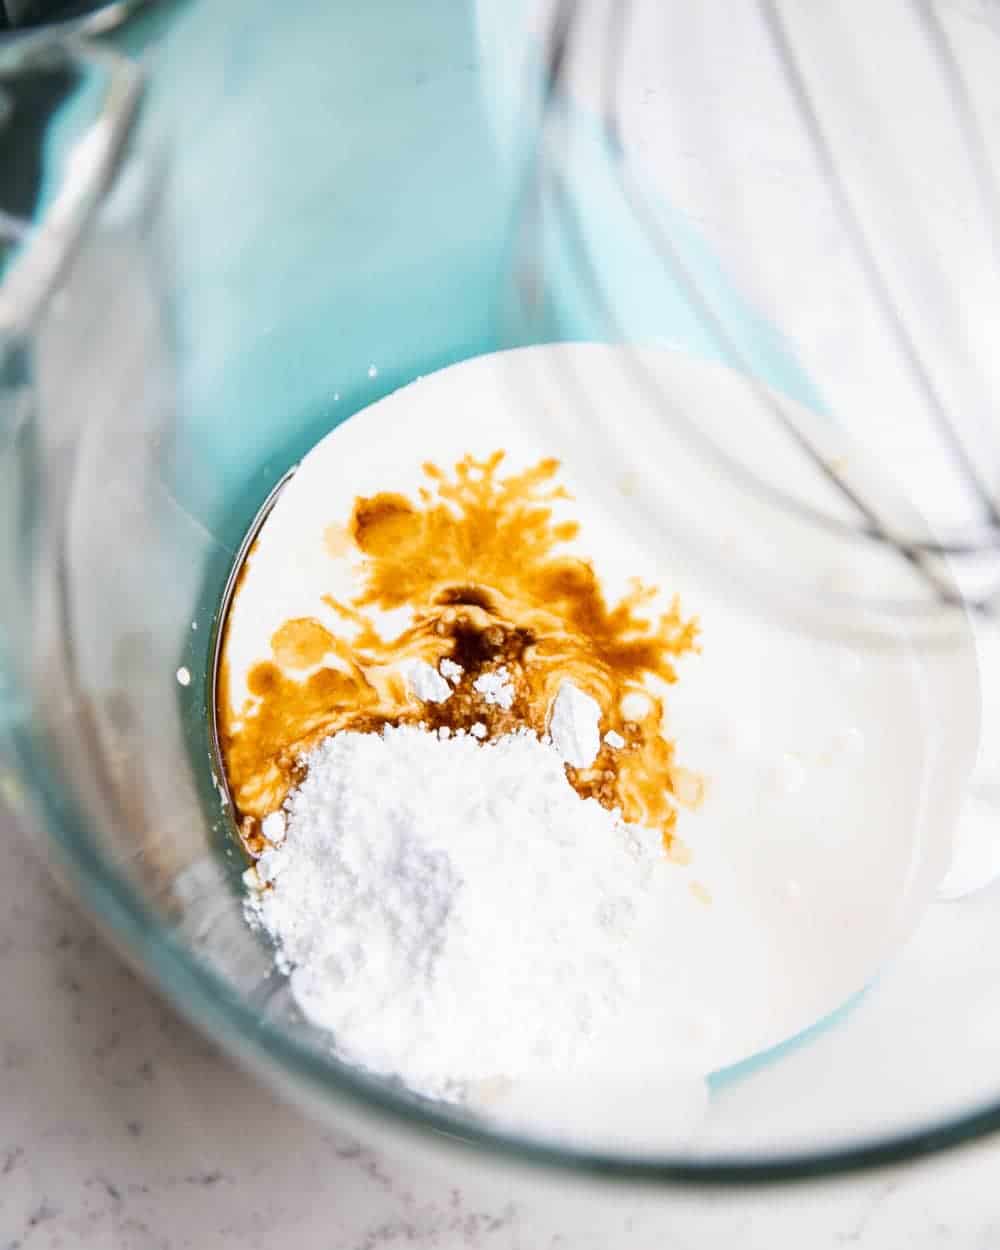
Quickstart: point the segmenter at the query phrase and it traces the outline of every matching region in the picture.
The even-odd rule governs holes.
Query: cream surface
[[[550,366],[571,364],[577,383],[622,421],[628,397],[615,348],[573,346],[529,349],[469,361],[414,383],[339,426],[306,457],[263,526],[231,615],[228,640],[229,688],[235,712],[248,699],[247,673],[270,652],[270,637],[290,618],[316,617],[333,633],[344,626],[322,597],[349,598],[358,585],[358,553],[331,553],[330,526],[345,525],[357,495],[419,489],[424,462],[452,463],[468,452],[483,457],[502,447],[512,472],[547,456],[558,457],[571,498],[554,506],[581,524],[573,546],[590,558],[611,595],[638,574],[700,619],[702,650],[679,661],[679,680],[666,694],[667,725],[680,764],[707,779],[704,803],[681,814],[676,834],[690,853],[690,864],[663,861],[655,919],[636,938],[644,1007],[622,1032],[633,1071],[659,1074],[710,1074],[787,1039],[826,1015],[863,987],[917,922],[948,862],[953,819],[968,752],[942,750],[931,732],[949,686],[905,645],[870,649],[821,640],[756,616],[679,543],[639,542],[628,522],[632,484],[625,478],[591,491],[596,469],[575,473],[579,449],[551,441],[571,424],[575,390],[550,387],[539,381]],[[679,360],[667,352],[649,355],[669,374]],[[966,692],[959,682],[953,695],[958,712]],[[663,465],[663,490],[670,489],[669,466]],[[723,522],[737,530],[736,514]]]

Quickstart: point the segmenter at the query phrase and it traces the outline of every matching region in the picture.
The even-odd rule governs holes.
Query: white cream
[[[597,346],[532,348],[468,361],[398,391],[340,426],[307,455],[264,524],[230,622],[229,656],[233,705],[243,707],[251,665],[269,654],[272,633],[290,617],[314,616],[335,634],[346,627],[322,596],[348,600],[358,591],[357,559],[331,557],[322,538],[329,524],[346,522],[355,496],[388,490],[416,494],[427,460],[448,470],[467,451],[482,456],[504,447],[511,472],[549,455],[565,457],[564,480],[574,498],[552,504],[558,516],[578,520],[581,534],[567,549],[592,560],[610,601],[625,593],[634,575],[662,586],[661,611],[678,592],[683,610],[701,618],[702,653],[679,661],[679,681],[661,690],[679,764],[707,777],[707,796],[699,810],[680,812],[677,834],[692,854],[691,869],[663,857],[654,870],[663,905],[635,940],[650,1004],[649,1061],[702,1075],[738,1062],[806,1028],[862,989],[915,925],[945,868],[965,760],[964,745],[929,740],[935,725],[974,722],[964,682],[942,677],[907,647],[862,650],[829,643],[755,615],[685,547],[652,540],[644,548],[605,494],[574,470],[574,454],[587,445],[573,396],[584,392],[620,418],[635,399],[618,349]],[[592,711],[585,731],[579,718],[568,738],[574,758],[591,763],[601,743]],[[647,358],[667,387],[685,363],[667,352]],[[625,718],[644,716],[651,705],[640,697],[621,710]],[[433,672],[437,694],[451,691],[444,666]],[[694,879],[713,900],[707,906],[688,889]],[[562,734],[562,719],[553,708],[552,737]],[[703,403],[716,404],[720,395],[706,384]],[[394,616],[392,629],[403,628],[406,611]],[[557,429],[576,431],[561,442]],[[667,1088],[672,1068],[659,1073]]]

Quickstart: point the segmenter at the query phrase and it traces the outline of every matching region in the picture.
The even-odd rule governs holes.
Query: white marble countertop
[[[990,1248],[1000,1245],[1000,1139],[907,1168],[837,1182],[745,1193],[680,1193],[605,1204],[598,1220],[571,1208],[540,1211],[505,1189],[486,1201],[403,1174],[366,1149],[311,1124],[273,1098],[189,1028],[105,948],[88,922],[57,893],[33,853],[13,835],[0,828],[4,852],[0,891],[0,1250],[183,1250],[261,1250],[293,1245],[298,1250],[378,1250],[473,1247],[495,1250],[663,1250],[707,1246],[740,1246],[743,1250],[846,1246],[895,1250]]]

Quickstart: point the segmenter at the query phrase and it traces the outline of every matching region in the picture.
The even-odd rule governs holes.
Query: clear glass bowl
[[[542,1172],[607,1181],[750,1183],[866,1167],[935,1150],[1000,1126],[1000,962],[996,900],[989,892],[952,907],[935,906],[884,975],[818,1032],[714,1082],[708,1130],[690,1152],[664,1157],[576,1149],[505,1133],[342,1064],[303,1018],[241,914],[241,861],[212,770],[210,674],[221,596],[244,535],[276,481],[331,427],[416,376],[515,343],[614,336],[579,307],[555,256],[528,275],[546,295],[525,309],[525,274],[516,263],[526,197],[517,76],[529,57],[497,10],[446,0],[402,12],[381,5],[308,7],[293,14],[263,0],[239,6],[167,5],[137,17],[106,43],[25,43],[6,55],[12,90],[35,58],[71,66],[78,89],[49,121],[34,229],[13,241],[0,304],[0,648],[0,734],[3,792],[119,946],[196,1024],[292,1098],[365,1136],[458,1166],[538,1165]],[[942,811],[953,809],[975,737],[976,676],[968,629],[961,615],[938,651],[897,623],[895,637],[927,680],[929,721],[964,710],[967,719],[949,730]],[[665,315],[673,349],[711,358],[697,328]],[[759,507],[768,544],[787,542],[787,516]],[[690,444],[667,427],[663,449],[692,456]]]

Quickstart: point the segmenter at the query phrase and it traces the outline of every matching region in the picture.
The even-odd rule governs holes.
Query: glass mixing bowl
[[[69,84],[44,118],[41,173],[30,204],[3,220],[9,241],[0,300],[0,736],[3,795],[126,955],[204,1031],[300,1104],[392,1149],[438,1158],[447,1169],[529,1165],[542,1174],[610,1181],[748,1183],[865,1167],[939,1149],[1000,1126],[1000,948],[995,891],[928,911],[916,932],[862,996],[803,1040],[713,1080],[708,1128],[690,1150],[665,1156],[576,1148],[503,1132],[343,1064],[297,1011],[267,952],[241,917],[241,858],[212,768],[210,676],[220,600],[244,536],[277,480],[330,428],[406,382],[460,360],[517,344],[613,336],[566,277],[558,255],[529,273],[517,264],[526,203],[518,82],[529,58],[496,7],[441,0],[420,5],[288,6],[248,0],[238,8],[206,2],[110,13],[101,29],[6,46],[1,87],[11,102],[30,75],[57,70]],[[958,613],[943,640],[896,622],[871,645],[896,648],[920,676],[935,789],[928,806],[938,824],[952,822],[977,738],[978,692],[970,629]],[[637,281],[637,338],[660,335],[681,355],[721,363],[678,290],[650,292]],[[835,441],[785,347],[747,310],[745,342],[769,385]],[[793,550],[786,514],[761,501],[756,515],[759,550]],[[699,458],[685,438],[658,431],[657,453]],[[704,517],[672,540],[713,537]],[[921,524],[901,496],[893,505],[910,526]],[[624,249],[607,266],[643,263]]]

